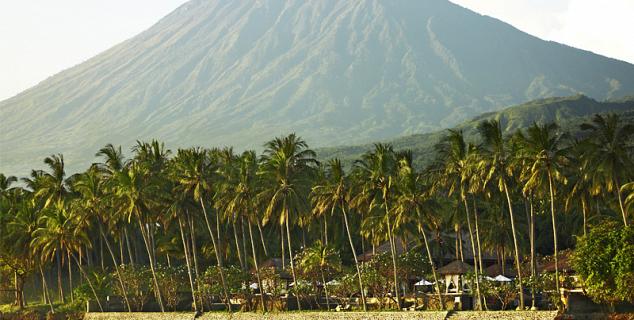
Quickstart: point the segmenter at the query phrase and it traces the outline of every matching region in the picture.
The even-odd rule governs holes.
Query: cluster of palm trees
[[[341,161],[333,158],[321,164],[304,140],[294,134],[270,140],[259,158],[253,150],[237,154],[230,148],[218,149],[190,148],[170,152],[159,141],[139,142],[132,148],[132,157],[126,160],[120,147],[107,145],[96,153],[99,160],[87,170],[67,177],[62,154],[45,158],[46,170],[35,170],[17,186],[17,177],[0,175],[0,268],[13,272],[16,305],[24,306],[24,283],[35,276],[41,278],[43,300],[54,308],[46,274],[55,271],[58,301],[63,302],[70,295],[63,288],[73,288],[73,268],[87,282],[101,309],[100,300],[87,269],[112,269],[128,310],[131,305],[120,269],[123,264],[147,265],[151,271],[154,296],[161,310],[165,309],[155,270],[159,264],[184,264],[195,310],[200,310],[198,294],[202,267],[217,266],[225,303],[231,307],[225,271],[228,264],[252,271],[259,288],[263,288],[258,262],[278,256],[288,268],[294,282],[298,284],[297,257],[303,251],[316,251],[302,256],[322,266],[327,256],[341,253],[352,268],[364,310],[366,306],[365,290],[358,254],[388,242],[393,272],[391,283],[398,308],[401,304],[397,241],[418,240],[431,268],[440,300],[439,281],[435,271],[448,252],[463,260],[462,234],[468,234],[474,264],[476,302],[482,301],[479,282],[484,273],[483,252],[495,252],[503,263],[511,256],[518,276],[518,292],[524,293],[522,275],[536,275],[536,255],[553,253],[557,273],[558,251],[574,245],[574,236],[584,234],[591,225],[606,219],[617,219],[627,226],[631,221],[628,211],[634,199],[632,148],[634,126],[622,123],[616,115],[597,115],[575,136],[560,132],[555,124],[535,124],[526,130],[505,134],[497,120],[483,121],[478,128],[479,135],[469,143],[461,131],[451,130],[436,147],[435,161],[425,169],[415,168],[411,151],[396,151],[390,144],[378,144],[354,163],[347,174]],[[524,307],[524,295],[519,293],[520,307]],[[261,305],[266,309],[265,296],[260,295]],[[455,247],[448,237],[455,235]],[[322,281],[328,281],[320,268]]]

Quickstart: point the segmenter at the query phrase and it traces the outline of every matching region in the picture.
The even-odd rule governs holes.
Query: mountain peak
[[[422,1],[293,1],[266,0],[256,1],[212,1],[194,0],[184,4],[147,30],[83,63],[54,76],[13,98],[0,102],[3,125],[0,129],[0,171],[22,174],[29,168],[36,166],[43,155],[63,150],[70,168],[88,165],[95,150],[107,143],[130,145],[137,139],[159,138],[172,147],[195,145],[235,145],[238,149],[259,147],[272,136],[294,131],[316,146],[366,142],[452,126],[475,115],[532,99],[583,93],[595,99],[615,99],[634,92],[634,65],[533,37],[495,19],[480,15],[444,0]]]

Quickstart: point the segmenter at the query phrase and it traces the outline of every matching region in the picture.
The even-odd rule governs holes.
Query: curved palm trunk
[[[256,278],[258,282],[258,287],[260,291],[260,299],[264,314],[267,310],[265,300],[264,296],[265,298],[266,293],[263,287],[261,279],[260,274],[255,247],[253,236],[252,227],[251,222],[247,218],[248,229],[251,242],[251,247],[256,274]]]
[[[111,256],[117,277],[119,281],[122,291],[128,312],[132,312],[131,308],[127,293],[127,291],[120,272],[119,266],[116,260],[115,255],[112,249],[109,241],[105,235],[101,223],[99,225],[99,230],[101,235],[104,240],[107,249]]]
[[[137,216],[137,221],[141,230],[142,238],[148,254],[150,267],[152,275],[155,293],[155,296],[159,305],[161,312],[165,312],[164,306],[162,300],[160,289],[156,275],[156,272],[154,262],[155,260],[153,256],[153,251],[150,246],[150,240],[147,234],[140,217]]]
[[[259,233],[265,256],[268,257],[268,253],[266,245],[264,238],[262,227],[260,222],[259,219],[255,219],[258,221],[256,221],[258,228]]]
[[[480,274],[484,274],[483,264],[482,259],[481,242],[479,233],[479,229],[478,214],[475,196],[472,198],[475,229],[476,237],[478,254],[478,258]],[[488,310],[487,301],[486,302],[486,298],[483,294],[482,299],[483,305],[485,310]]]
[[[626,228],[628,225],[627,217],[626,214],[622,198],[620,190],[620,186],[618,178],[615,178],[614,180],[616,187],[616,191],[619,204],[622,215],[623,221]]]
[[[179,215],[178,220],[180,233],[184,252],[187,270],[192,296],[193,301],[194,311],[198,312],[197,300],[196,298],[192,274],[190,260],[189,256],[190,256],[183,228],[182,218]]]
[[[359,284],[359,288],[361,296],[363,308],[364,311],[367,311],[366,299],[362,279],[361,272],[354,245],[352,239],[346,212],[344,207],[342,205],[342,212],[344,219],[345,226],[349,242],[352,252],[354,259],[357,272],[357,276]]]
[[[292,274],[295,288],[297,288],[298,284],[297,280],[292,253],[292,249],[290,232],[289,219],[289,211],[287,207],[286,208],[286,203],[284,203],[285,211],[285,221],[286,231],[289,253],[290,262]],[[300,301],[299,296],[296,292],[295,295],[297,302],[298,306],[298,310],[301,311],[301,305]]]
[[[50,308],[50,312],[54,314],[54,309],[50,296],[46,279],[41,265],[38,265],[41,277],[42,277],[42,281],[44,290],[44,297],[46,304],[47,302]]]
[[[72,270],[72,264],[70,259],[70,255],[71,254],[67,253],[67,259],[69,283],[69,290],[71,299],[71,303],[74,303],[73,287]]]
[[[548,173],[549,186],[550,196],[550,203],[551,211],[552,225],[554,245],[554,252],[555,272],[556,286],[557,294],[560,294],[559,278],[558,257],[558,246],[557,235],[556,220],[554,206],[554,194],[552,177],[550,171]]]
[[[519,249],[518,245],[515,225],[511,199],[509,193],[507,184],[505,179],[503,179],[504,190],[507,200],[512,231],[513,239],[514,243],[515,259],[516,268],[518,276],[518,283],[519,291],[518,289],[520,304],[520,309],[524,310],[524,302],[523,289],[521,269],[519,255]]]
[[[101,312],[103,312],[103,309],[98,296],[94,287],[91,280],[89,278],[87,274],[81,265],[79,261],[76,256],[72,253],[71,254],[73,258],[76,262],[78,266],[81,273],[84,277],[88,283],[95,298]]]
[[[320,267],[320,272],[322,280],[322,284],[324,289],[326,301],[327,306],[327,310],[330,311],[330,309],[329,296],[325,278],[321,264]]]
[[[474,267],[476,287],[476,291],[477,309],[482,310],[481,294],[479,282],[479,276],[477,258],[477,253],[475,247],[475,240],[473,234],[471,223],[470,214],[466,197],[462,199],[465,207],[465,209],[468,228],[471,244],[472,253],[474,260]]]
[[[235,217],[233,217],[232,222],[231,221],[233,231],[235,244],[236,248],[236,252],[238,256],[240,267],[244,270],[246,269],[243,257],[239,243],[238,234],[236,226]]]
[[[444,310],[445,308],[442,297],[440,288],[439,283],[436,272],[433,259],[427,238],[424,229],[421,228],[421,232],[423,236],[424,243],[426,248],[428,258],[432,271],[439,302],[440,307]]]
[[[212,243],[215,254],[216,254],[217,266],[219,272],[224,293],[225,297],[226,304],[229,311],[232,312],[231,302],[230,300],[225,278],[224,272],[222,264],[222,258],[220,254],[218,246],[216,242],[216,238],[213,232],[210,224],[208,218],[205,206],[201,196],[199,200],[210,236],[212,240]]]
[[[395,244],[395,240],[393,236],[392,231],[389,214],[389,208],[388,210],[387,200],[384,200],[384,202],[386,213],[388,232],[388,237],[390,242],[393,267],[393,273],[395,292],[397,304],[398,309],[401,310],[401,304],[399,290],[399,286],[397,274],[396,251]]]

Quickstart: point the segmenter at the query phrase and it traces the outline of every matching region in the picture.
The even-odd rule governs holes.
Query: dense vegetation
[[[280,295],[288,288],[280,286],[280,273],[261,266],[270,258],[279,258],[292,281],[290,292],[300,307],[305,301],[325,295],[324,309],[332,309],[330,297],[346,300],[358,294],[362,308],[366,309],[366,295],[392,298],[393,304],[379,307],[400,307],[406,294],[399,284],[413,276],[435,279],[435,292],[441,295],[436,270],[449,259],[464,259],[462,234],[470,239],[468,248],[474,260],[472,276],[476,307],[483,308],[484,296],[495,295],[505,302],[515,296],[524,308],[524,292],[558,292],[566,277],[559,277],[559,251],[574,247],[576,236],[583,235],[584,256],[602,249],[592,242],[591,227],[607,222],[624,226],[623,236],[631,235],[631,208],[634,204],[633,126],[612,115],[598,115],[580,127],[584,135],[572,137],[553,124],[536,124],[507,136],[497,120],[483,120],[477,125],[478,143],[466,140],[461,130],[449,130],[435,146],[437,156],[426,168],[417,171],[410,151],[395,151],[390,144],[379,144],[356,160],[348,173],[337,158],[320,163],[303,139],[293,134],[268,141],[261,156],[251,151],[236,155],[231,148],[217,149],[192,148],[169,151],[160,141],[138,142],[127,159],[120,148],[109,144],[96,153],[98,161],[85,171],[67,177],[61,153],[45,158],[46,170],[35,170],[19,184],[17,177],[0,175],[0,278],[14,290],[14,303],[22,308],[25,303],[24,283],[38,279],[38,296],[54,310],[53,300],[74,302],[94,299],[100,307],[106,293],[122,296],[127,310],[140,310],[152,295],[162,310],[173,310],[180,300],[178,293],[186,289],[198,311],[213,301],[221,301],[231,308],[230,297],[244,299],[246,309],[280,308]],[[484,279],[483,252],[494,252],[502,263],[509,257],[519,279],[512,285],[494,288]],[[554,254],[554,281],[546,282],[535,266],[539,256]],[[362,264],[356,256],[386,243],[390,248]],[[633,250],[614,248],[622,265],[631,266]],[[264,288],[271,295],[254,295],[255,288]],[[624,270],[623,279],[632,279],[632,270]],[[589,287],[604,290],[587,277]],[[579,274],[591,274],[593,266],[589,266]]]

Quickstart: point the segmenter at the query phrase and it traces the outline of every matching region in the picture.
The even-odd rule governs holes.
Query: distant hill
[[[486,113],[464,122],[454,127],[454,129],[462,130],[467,140],[477,142],[478,137],[477,128],[478,124],[485,120],[495,119],[499,121],[505,133],[509,134],[521,129],[525,129],[534,123],[545,123],[554,122],[558,124],[561,130],[573,133],[580,131],[579,125],[590,120],[594,114],[615,113],[621,115],[624,121],[634,124],[634,97],[626,97],[621,99],[599,102],[582,95],[552,98],[535,100],[527,103],[507,108],[497,112]],[[390,143],[398,150],[408,149],[413,151],[416,166],[421,168],[430,163],[435,155],[434,146],[447,134],[447,130],[441,130],[428,133],[411,135],[384,141]],[[363,153],[373,149],[373,144],[362,144],[364,145],[334,147],[317,149],[318,156],[321,160],[337,157],[349,166],[353,161],[360,158]]]
[[[52,153],[64,152],[69,170],[84,169],[94,158],[94,152],[107,143],[119,144],[127,148],[138,139],[160,138],[171,148],[195,145],[212,146],[234,145],[237,149],[260,148],[265,141],[277,135],[297,132],[314,147],[363,143],[451,127],[476,115],[538,98],[584,94],[599,101],[634,94],[634,65],[556,43],[538,39],[496,19],[478,14],[445,0],[380,1],[300,0],[193,0],[183,5],[140,34],[7,100],[0,102],[0,172],[25,175],[30,168],[42,166],[42,158]]]

